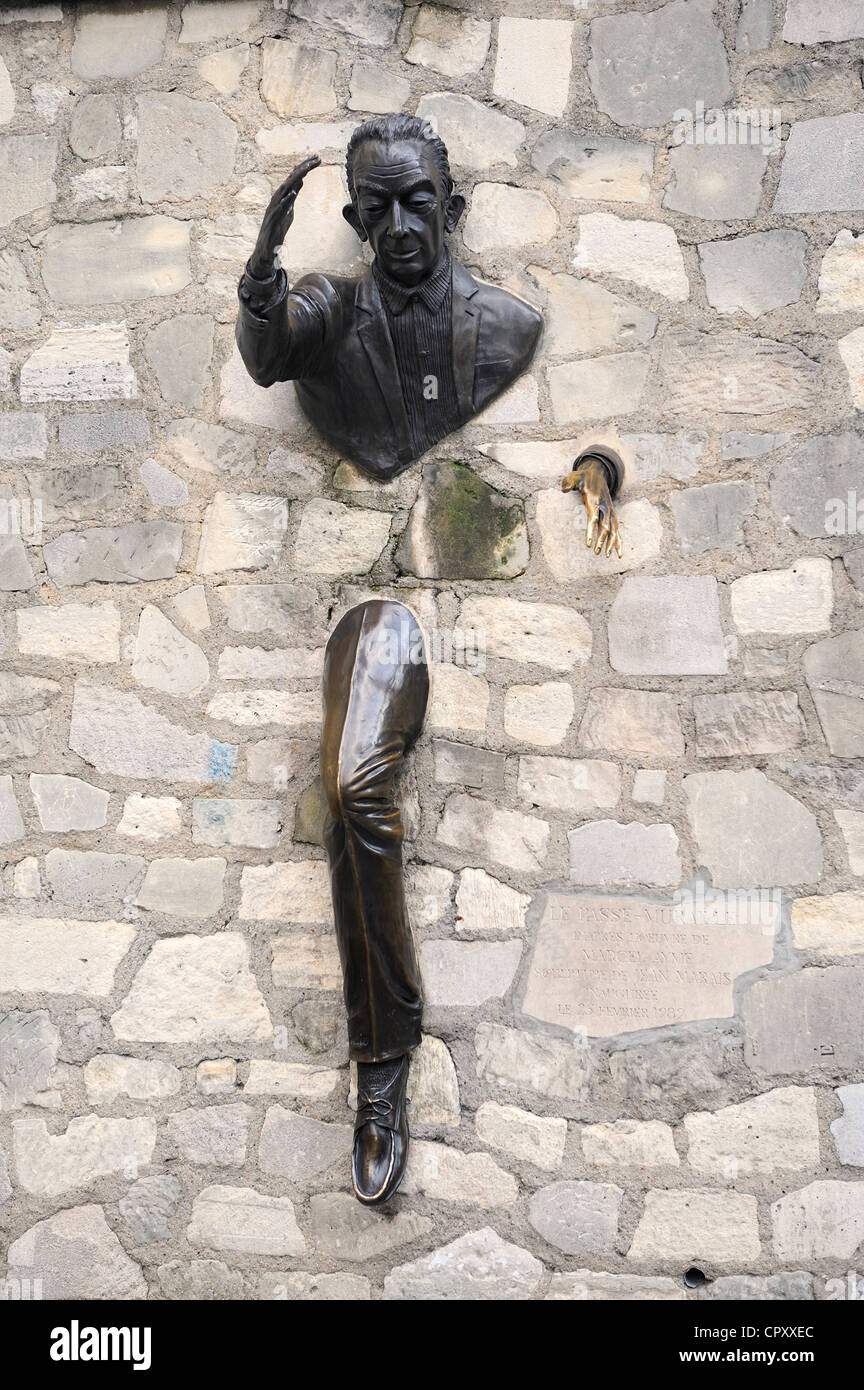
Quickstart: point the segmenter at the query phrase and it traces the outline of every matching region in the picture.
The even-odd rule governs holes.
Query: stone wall
[[[2,304],[0,826],[4,861],[0,910],[0,1221],[11,1296],[44,1295],[272,1298],[844,1297],[864,1232],[864,774],[864,548],[857,537],[864,374],[863,7],[843,0],[584,0],[403,6],[400,0],[237,1],[147,6],[47,4],[0,8],[0,300]],[[272,187],[310,150],[324,162],[307,180],[283,259],[288,269],[358,270],[363,252],[340,215],[346,136],[366,114],[397,109],[428,114],[446,139],[468,212],[452,241],[457,257],[544,308],[546,335],[532,371],[479,419],[389,486],[372,485],[320,443],[297,413],[291,386],[253,387],[232,350],[236,283]],[[402,595],[421,617],[437,660],[430,717],[404,788],[412,910],[426,985],[425,1041],[411,1068],[412,1158],[404,1189],[386,1212],[362,1211],[349,1194],[350,1088],[315,770],[322,648],[340,613],[367,593]],[[580,501],[558,490],[579,436],[616,427],[629,458],[621,562],[586,553]],[[688,1295],[681,1276],[693,1264],[713,1281]]]

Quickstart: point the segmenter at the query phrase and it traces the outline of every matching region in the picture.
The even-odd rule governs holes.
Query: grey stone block
[[[683,779],[691,828],[696,841],[699,861],[710,871],[714,888],[770,888],[816,882],[821,875],[823,863],[821,839],[815,815],[802,803],[767,778],[761,771],[751,770],[695,773]]]
[[[716,580],[710,576],[668,576],[628,577],[624,581],[609,614],[609,660],[614,670],[634,674],[724,674],[728,664],[720,619]]]
[[[864,444],[859,434],[850,431],[834,435],[821,435],[803,442],[777,466],[771,481],[771,506],[779,518],[797,534],[820,539],[832,534],[839,534],[838,525],[845,530],[851,521],[853,528],[858,518],[847,516],[848,496],[859,489],[864,475]]]
[[[720,32],[714,24],[711,0],[675,0],[649,13],[616,14],[593,19],[589,31],[590,59],[587,72],[597,106],[618,124],[647,127],[664,126],[682,108],[696,109],[697,101],[707,107],[723,106],[731,95],[728,63]]]
[[[119,1211],[135,1244],[145,1244],[171,1239],[175,1216],[182,1194],[182,1184],[178,1178],[166,1175],[157,1175],[140,1178],[119,1201]]]
[[[805,674],[830,751],[835,757],[854,758],[864,755],[864,630],[845,632],[818,642],[807,649],[804,655]]]
[[[699,244],[699,252],[709,303],[725,315],[741,309],[752,317],[799,301],[806,278],[804,259],[808,241],[803,233],[792,229],[777,229],[727,240]]]
[[[505,754],[447,740],[434,740],[433,745],[436,782],[454,783],[485,790],[502,790],[504,785]]]
[[[755,1071],[772,1075],[810,1074],[828,1079],[841,1078],[860,1069],[864,1063],[864,1034],[861,1027],[861,991],[860,972],[849,966],[829,966],[822,968],[807,968],[789,975],[756,981],[743,995],[741,1013],[745,1034],[745,1062]]]
[[[759,145],[715,144],[683,144],[670,151],[671,178],[663,199],[663,207],[706,220],[729,221],[753,217],[758,209],[762,193],[762,181],[767,165],[767,150]]]
[[[95,527],[85,531],[65,533],[44,547],[44,558],[51,579],[58,585],[79,585],[91,582],[130,583],[174,577],[179,562],[183,536],[182,524],[164,521],[134,522],[118,527]]]
[[[740,481],[710,484],[671,493],[669,501],[675,520],[682,552],[686,557],[715,549],[734,550],[743,544],[742,522],[756,513],[756,492],[753,483]]]
[[[59,445],[62,452],[91,453],[116,448],[121,450],[130,449],[148,444],[150,439],[150,431],[145,412],[137,410],[92,412],[61,416],[59,424]]]
[[[856,111],[794,122],[785,149],[779,185],[773,204],[773,212],[780,213],[859,210],[864,207],[864,114]]]

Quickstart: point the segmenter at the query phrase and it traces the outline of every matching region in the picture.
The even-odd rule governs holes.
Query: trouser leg
[[[420,631],[410,611],[396,602],[373,600],[354,608],[341,620],[328,642],[324,675],[324,724],[321,749],[322,775],[330,812],[325,833],[337,936],[342,965],[351,1057],[360,1062],[377,1062],[400,1056],[419,1045],[422,1004],[418,966],[405,901],[402,862],[403,827],[394,787],[406,755],[421,729],[428,696],[428,673]]]

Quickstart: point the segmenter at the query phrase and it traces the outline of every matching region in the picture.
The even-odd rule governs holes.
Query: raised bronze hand
[[[274,193],[264,214],[255,247],[248,263],[248,272],[257,279],[265,280],[273,274],[276,250],[282,244],[293,221],[295,201],[306,175],[322,162],[317,154],[309,157],[296,167]]]
[[[587,515],[586,546],[594,549],[596,556],[604,552],[608,558],[615,549],[620,559],[622,555],[622,543],[617,515],[611,496],[606,468],[599,458],[587,456],[562,480],[561,487],[563,491],[580,491]]]

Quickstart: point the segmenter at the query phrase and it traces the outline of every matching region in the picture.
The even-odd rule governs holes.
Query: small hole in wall
[[[689,1267],[684,1271],[683,1278],[684,1285],[689,1288],[696,1288],[709,1282],[708,1276],[698,1267],[694,1265]]]

